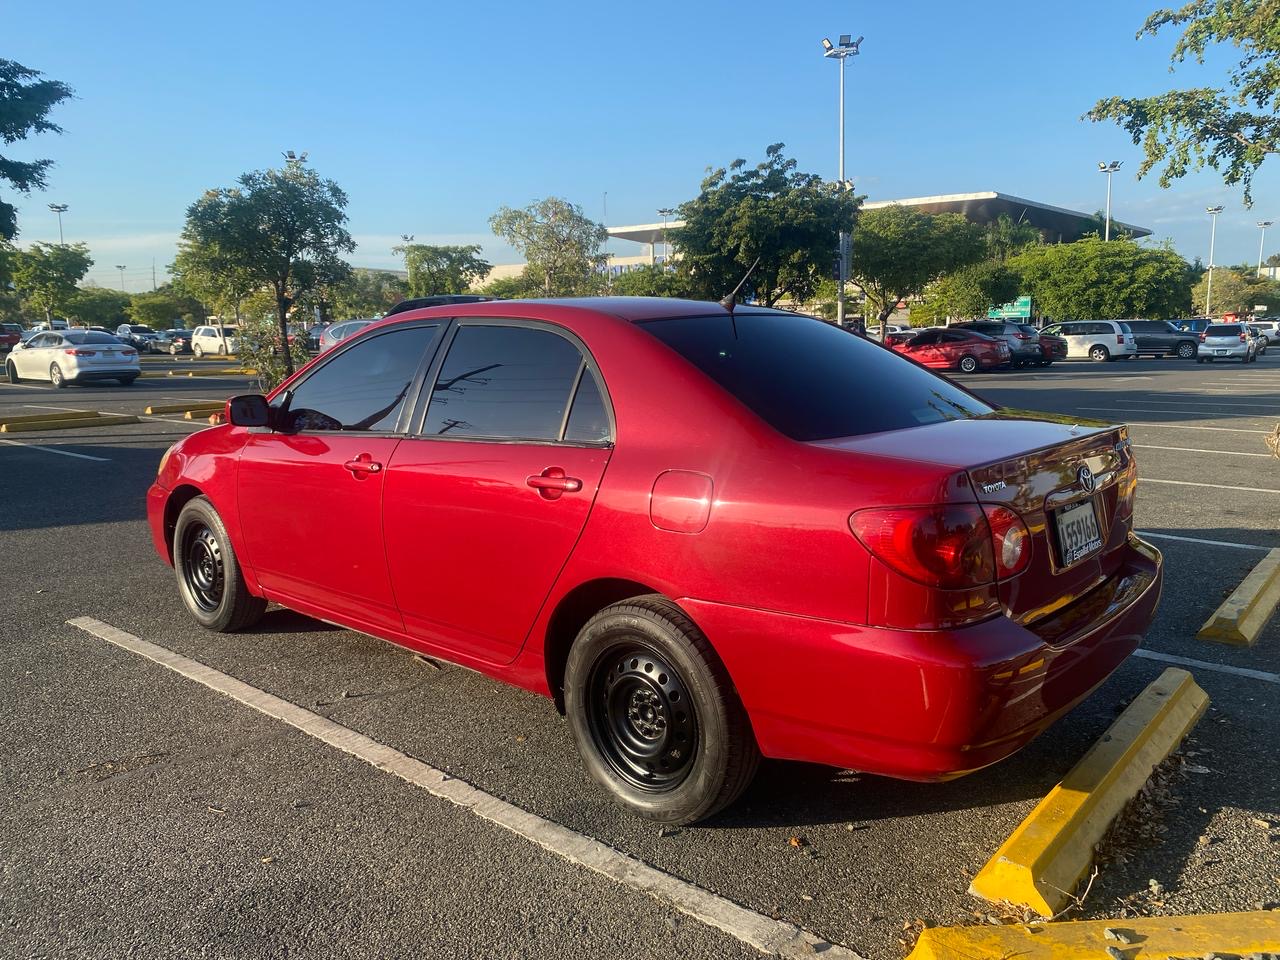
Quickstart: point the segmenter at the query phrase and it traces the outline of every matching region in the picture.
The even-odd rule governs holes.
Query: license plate
[[[116,355],[114,351],[110,350],[103,351],[103,358],[112,358]]]
[[[1055,516],[1061,562],[1063,566],[1069,566],[1089,554],[1101,549],[1103,543],[1093,501],[1089,500],[1058,511]]]
[[[1228,356],[1229,351],[1224,349],[1220,349],[1215,351],[1216,355],[1221,356]]]

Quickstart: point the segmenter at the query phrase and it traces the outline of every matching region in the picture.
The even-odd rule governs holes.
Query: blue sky
[[[1280,161],[1256,180],[1252,210],[1210,170],[1161,191],[1154,179],[1133,179],[1141,155],[1118,128],[1078,120],[1098,97],[1219,81],[1224,61],[1167,72],[1172,35],[1135,41],[1133,35],[1155,2],[942,2],[768,4],[751,0],[644,4],[543,2],[401,3],[61,3],[55,23],[46,4],[7,5],[1,54],[73,85],[78,98],[55,112],[64,135],[42,136],[5,150],[14,157],[53,157],[49,191],[19,198],[21,242],[58,238],[50,201],[67,202],[66,239],[86,241],[96,261],[91,278],[116,286],[123,263],[128,290],[150,289],[152,259],[162,280],[188,205],[207,187],[230,185],[241,171],[279,164],[283,149],[307,150],[314,167],[347,190],[356,266],[398,266],[389,250],[405,232],[424,242],[480,242],[494,263],[517,259],[487,229],[492,211],[552,194],[572,199],[593,216],[614,223],[655,222],[657,208],[694,197],[706,167],[743,157],[756,162],[770,142],[783,141],[805,170],[835,177],[836,65],[821,56],[820,39],[846,32],[867,37],[848,74],[848,169],[861,193],[880,199],[992,189],[1087,212],[1102,208],[1106,194],[1098,160],[1125,161],[1114,183],[1113,214],[1172,240],[1182,255],[1208,257],[1208,204],[1222,203],[1215,260],[1228,264],[1257,258],[1260,219],[1280,219]],[[1268,253],[1280,250],[1280,224],[1268,236]]]

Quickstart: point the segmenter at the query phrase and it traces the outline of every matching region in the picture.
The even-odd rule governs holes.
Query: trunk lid
[[[1132,456],[1124,427],[1042,413],[1004,409],[986,417],[943,422],[908,430],[825,442],[838,449],[947,466],[966,472],[978,502],[1007,506],[1021,517],[1031,534],[1032,554],[1028,569],[999,585],[999,597],[1007,615],[1019,623],[1031,623],[1069,604],[1115,572],[1132,523],[1131,511],[1119,509],[1126,468]],[[1090,506],[1096,525],[1097,543],[1088,516]]]

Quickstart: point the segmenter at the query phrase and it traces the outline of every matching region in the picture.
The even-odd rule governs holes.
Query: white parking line
[[[1189,486],[1216,489],[1280,494],[1280,489],[1251,487],[1189,481],[1182,481],[1158,479],[1145,476],[1141,476],[1139,482]]]
[[[1239,549],[1262,552],[1270,552],[1271,548],[1247,544],[1158,533],[1138,529],[1137,533],[1144,538],[1160,539]]]
[[[767,954],[788,957],[821,955],[839,960],[863,960],[853,951],[815,936],[790,923],[767,917],[686,881],[678,879],[597,840],[494,797],[423,762],[328,719],[189,658],[90,617],[78,617],[66,623],[160,665],[258,711],[290,725],[304,733],[471,812],[569,862],[590,869],[622,885],[648,895]]]
[[[1168,423],[1147,421],[1124,420],[1123,423],[1129,426],[1149,427],[1158,428],[1199,430],[1221,432],[1243,433],[1265,435],[1270,431],[1252,429],[1219,427]],[[1107,410],[1114,413],[1114,408],[1083,407],[1079,409],[1098,410]]]
[[[1203,406],[1222,407],[1234,407],[1255,408],[1261,406],[1271,406],[1280,407],[1280,401],[1259,401],[1241,402],[1229,401],[1223,402],[1213,401],[1201,396],[1188,396],[1185,398],[1189,403],[1194,402]],[[1175,404],[1173,402],[1184,398],[1167,395],[1159,400],[1141,400],[1117,399],[1117,403],[1130,405],[1139,404],[1146,405],[1159,404],[1184,405],[1180,403]]]
[[[1280,674],[1219,664],[1157,652],[1145,649],[1138,649],[1132,654],[1137,657],[1203,670],[1244,677],[1265,682],[1280,684]]]
[[[1161,412],[1187,414],[1185,413],[1198,414],[1218,419],[1269,419],[1280,414],[1263,413],[1256,416],[1249,416],[1243,413],[1219,410],[1209,410],[1196,407],[1173,405],[1159,407],[1145,407],[1128,410],[1114,406],[1108,407],[1084,406],[1077,408],[1083,410],[1106,410],[1112,413],[1124,413],[1128,412],[1141,413]]]
[[[1171,451],[1191,452],[1207,454],[1251,457],[1272,458],[1270,453],[1254,453],[1196,448],[1191,448],[1145,444],[1132,444],[1136,449],[1149,449]]]
[[[51,447],[10,439],[0,438],[0,443],[22,447],[26,448],[75,458],[101,462],[110,462],[110,458],[100,457],[82,454]]]

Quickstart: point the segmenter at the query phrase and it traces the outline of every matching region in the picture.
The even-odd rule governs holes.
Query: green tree
[[[1268,255],[1265,261],[1265,266],[1276,267],[1280,267],[1280,253]]]
[[[1020,294],[1021,280],[1017,273],[999,261],[989,260],[961,268],[930,285],[924,293],[924,303],[911,307],[911,320],[914,326],[925,317],[935,322],[944,318],[961,319],[985,318],[990,307],[1010,302]]]
[[[394,253],[404,257],[408,278],[408,294],[413,297],[464,293],[475,283],[483,279],[492,270],[492,265],[480,256],[481,245],[465,245],[443,246],[409,243],[392,248]]]
[[[1002,263],[1028,247],[1043,242],[1040,231],[1030,224],[1022,221],[1015,222],[1008,214],[1002,214],[993,222],[988,224],[985,229],[985,239],[988,258]]]
[[[208,311],[204,305],[223,318],[231,316],[239,323],[243,301],[262,285],[255,272],[225,254],[213,243],[182,238],[175,261],[169,266],[174,293],[185,301],[202,305],[197,324],[202,323]]]
[[[211,190],[189,207],[174,270],[184,274],[192,269],[229,290],[239,284],[270,289],[275,299],[277,328],[282,339],[287,337],[290,310],[296,299],[317,287],[339,284],[351,271],[339,254],[353,250],[355,245],[345,227],[347,196],[334,181],[322,179],[300,158],[290,157],[284,168],[250,172],[239,176],[237,187]],[[293,360],[286,351],[283,356],[287,375],[293,373]]]
[[[83,287],[76,290],[66,303],[65,311],[68,318],[82,326],[103,326],[114,331],[117,326],[129,320],[126,311],[131,299],[129,295],[119,291],[101,287]]]
[[[699,196],[681,205],[676,214],[685,224],[668,232],[680,257],[676,270],[690,296],[717,301],[732,291],[756,261],[760,262],[744,285],[742,294],[769,306],[784,298],[800,303],[811,301],[822,279],[831,274],[841,229],[851,229],[861,200],[850,191],[842,191],[816,175],[798,172],[796,161],[783,155],[784,144],[776,143],[767,147],[765,160],[749,170],[744,159],[736,159],[726,168],[715,169],[703,180]]]
[[[337,319],[369,318],[383,315],[397,303],[409,296],[409,288],[405,280],[388,271],[356,268],[345,282],[337,285],[330,291],[330,303],[333,314]]]
[[[1072,243],[1031,247],[1008,263],[1023,279],[1023,290],[1030,293],[1043,314],[1056,319],[1078,319],[1171,318],[1185,315],[1190,309],[1190,265],[1170,248],[1144,248],[1131,239],[1114,239],[1107,243],[1094,235]]]
[[[498,278],[489,281],[479,288],[475,288],[474,292],[497,299],[509,300],[514,299],[525,299],[539,296],[543,292],[541,282],[532,276],[526,267],[518,276]]]
[[[579,296],[597,293],[601,286],[600,272],[608,260],[602,248],[607,238],[606,227],[587,218],[580,207],[560,198],[548,197],[521,209],[502,207],[488,221],[495,235],[505,240],[525,257],[528,275],[540,283],[546,296]]]
[[[42,79],[43,74],[10,60],[0,59],[0,142],[10,145],[25,139],[30,135],[47,132],[60,133],[62,129],[47,118],[53,108],[73,95],[72,89],[62,82]],[[25,194],[46,187],[46,174],[53,161],[48,159],[20,161],[0,156],[0,182],[7,182],[17,191]],[[16,208],[0,199],[0,240],[12,240],[17,234]]]
[[[77,291],[77,285],[94,262],[83,244],[57,245],[36,242],[26,250],[17,250],[13,258],[13,283],[23,298],[42,311],[46,322],[50,322],[56,312],[61,312]]]
[[[676,271],[660,265],[646,265],[623,273],[614,277],[611,284],[613,294],[623,296],[668,297],[686,297],[686,286],[684,277]]]
[[[170,292],[158,291],[147,293],[140,293],[132,296],[128,309],[131,322],[146,325],[156,330],[172,329],[182,316],[184,306]]]
[[[1154,36],[1167,25],[1183,28],[1170,57],[1175,66],[1190,57],[1203,66],[1207,56],[1219,58],[1211,49],[1223,43],[1239,51],[1239,59],[1228,71],[1225,86],[1189,88],[1138,98],[1110,97],[1098,101],[1085,117],[1096,122],[1107,120],[1118,122],[1145,151],[1138,177],[1163,164],[1158,181],[1163,187],[1205,164],[1222,173],[1226,185],[1243,184],[1245,203],[1250,206],[1252,178],[1266,157],[1280,151],[1280,6],[1275,0],[1191,0],[1177,9],[1159,9],[1148,17],[1136,37]]]
[[[1280,282],[1257,276],[1253,265],[1242,269],[1218,267],[1213,268],[1212,302],[1208,305],[1214,317],[1225,313],[1254,314],[1254,305],[1264,305],[1268,314],[1280,311]],[[1208,276],[1207,271],[1191,290],[1191,298],[1196,310],[1205,308],[1208,289]]]
[[[921,294],[929,284],[961,268],[982,261],[987,251],[984,229],[958,214],[933,214],[896,204],[865,211],[859,216],[852,247],[851,270],[853,277],[866,293],[869,309],[874,311],[881,324],[890,316],[898,302]]]

